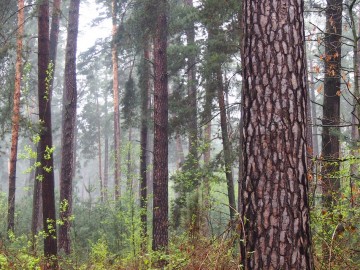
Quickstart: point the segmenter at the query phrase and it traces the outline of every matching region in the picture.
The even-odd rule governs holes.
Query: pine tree
[[[310,236],[306,153],[306,100],[307,96],[306,83],[306,72],[304,38],[303,2],[294,0],[284,2],[274,1],[244,0],[244,51],[242,107],[244,140],[244,175],[242,181],[242,207],[239,225],[244,227],[244,232],[241,253],[242,263],[246,269],[312,269]]]

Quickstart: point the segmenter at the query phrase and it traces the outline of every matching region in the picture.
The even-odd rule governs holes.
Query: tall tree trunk
[[[107,92],[105,92],[105,97],[104,95],[105,103],[105,119],[106,123],[105,126],[105,130],[104,135],[105,133],[104,148],[104,181],[103,186],[104,200],[107,201],[108,199],[108,181],[109,161],[109,146],[108,127],[108,109]]]
[[[53,3],[52,20],[51,24],[50,37],[49,62],[52,63],[52,67],[48,71],[50,72],[49,79],[49,95],[52,96],[52,92],[54,75],[56,66],[56,60],[59,28],[60,12],[61,0],[54,0]],[[39,228],[38,223],[38,219],[42,219],[42,215],[39,212],[42,207],[42,196],[41,198],[42,190],[42,185],[38,183],[39,181],[38,176],[41,176],[43,174],[41,165],[35,168],[34,196],[40,196],[33,199],[32,227],[32,234],[33,240]],[[37,150],[37,161],[40,162],[41,157],[40,146],[41,142],[40,140]]]
[[[148,140],[149,103],[150,85],[150,69],[148,61],[150,60],[149,43],[148,37],[145,37],[144,46],[144,54],[141,69],[140,88],[141,86],[141,116],[142,114],[141,123],[141,140],[140,145],[141,149],[140,162],[140,200],[141,216],[140,214],[141,222],[141,239],[142,237],[141,248],[142,252],[146,253],[147,247],[147,240],[148,236],[147,229],[147,199],[147,174],[148,166],[147,162]]]
[[[198,140],[197,131],[198,127],[197,122],[197,93],[196,70],[196,52],[192,47],[188,56],[187,67],[187,78],[189,117],[188,129],[189,133],[189,154],[191,161],[192,167],[191,165],[190,169],[196,169],[198,166]],[[189,46],[195,46],[195,30],[194,23],[191,23],[186,30],[187,44]],[[193,8],[193,0],[185,0],[185,3],[189,8]]]
[[[63,94],[62,132],[62,156],[61,165],[60,188],[60,217],[63,224],[59,229],[59,250],[64,250],[65,254],[70,254],[71,250],[70,228],[71,224],[72,204],[72,200],[73,178],[75,169],[74,166],[74,141],[76,117],[77,98],[76,63],[77,42],[79,18],[79,12],[80,0],[71,0],[69,10],[69,18],[67,40],[65,62],[65,86]]]
[[[244,269],[312,269],[309,217],[306,153],[306,102],[307,94],[306,85],[305,42],[303,12],[303,1],[296,1],[244,0],[244,51],[242,107],[244,139],[243,143],[244,155],[244,177],[242,181],[242,219],[245,225],[241,252]]]
[[[168,95],[167,56],[167,18],[166,14],[167,4],[167,0],[160,0],[157,5],[157,11],[156,30],[154,40],[154,157],[153,204],[153,240],[152,247],[154,251],[161,250],[167,251],[168,247]],[[162,267],[166,264],[166,260],[160,260],[157,267]]]
[[[119,99],[119,89],[118,66],[118,58],[117,41],[116,43],[117,35],[117,29],[118,31],[117,23],[117,19],[118,5],[116,0],[112,0],[112,57],[113,79],[113,85],[114,107],[114,153],[115,157],[114,164],[115,169],[114,174],[114,187],[115,193],[114,195],[116,200],[120,198],[120,166],[121,162],[120,149],[120,122]]]
[[[20,111],[21,82],[22,72],[22,52],[23,44],[24,22],[25,24],[24,15],[24,0],[18,0],[18,19],[17,42],[16,56],[15,75],[15,84],[13,102],[12,129],[11,150],[10,155],[9,178],[8,208],[8,231],[14,232],[15,201],[16,181],[16,167],[17,159],[18,139],[19,133]]]
[[[233,221],[235,215],[236,209],[235,193],[234,188],[232,169],[232,158],[231,147],[228,134],[228,128],[226,116],[226,112],[224,96],[224,90],[222,74],[220,65],[216,73],[217,81],[217,88],[218,98],[220,113],[220,121],[222,137],[223,149],[224,157],[225,173],[227,181],[228,197],[229,202],[229,206],[230,220]]]
[[[323,118],[322,122],[323,126],[322,137],[322,154],[324,162],[322,168],[323,180],[322,182],[323,204],[326,209],[330,210],[336,202],[340,186],[340,179],[334,175],[340,169],[339,160],[340,149],[339,136],[340,130],[339,126],[340,120],[340,106],[341,72],[341,44],[342,22],[342,0],[330,0],[327,2],[326,15],[325,50],[325,67],[324,90],[323,113]]]
[[[99,105],[98,96],[96,96],[96,110],[98,117],[97,121],[98,121],[98,144],[98,161],[99,179],[100,197],[101,202],[104,202],[104,192],[103,183],[102,164],[102,154],[101,135],[101,126]]]
[[[360,123],[360,87],[359,83],[360,77],[360,24],[360,19],[358,25],[358,30],[355,26],[354,6],[353,5],[349,7],[349,12],[352,25],[352,31],[354,43],[353,51],[354,55],[353,59],[354,75],[354,83],[353,100],[354,108],[352,114],[352,125],[351,134],[352,146],[351,154],[355,157],[359,156],[359,151],[358,142],[360,137],[359,133]],[[353,197],[354,180],[358,179],[359,175],[359,166],[358,161],[350,165],[350,204],[353,208],[354,204],[354,195]],[[360,16],[360,11],[358,11],[358,16]]]
[[[43,221],[44,233],[44,255],[48,262],[45,268],[52,269],[57,268],[57,249],[56,226],[55,196],[54,191],[54,178],[53,159],[51,109],[51,98],[50,87],[47,82],[49,79],[47,74],[50,68],[49,61],[49,4],[48,0],[45,0],[39,3],[38,16],[38,92],[39,114],[39,119],[41,124],[40,143],[41,164],[43,171],[41,176],[42,180]]]
[[[339,157],[340,155],[340,144],[339,140],[340,128],[339,126],[340,122],[341,69],[341,46],[342,24],[342,0],[328,0],[326,10],[326,27],[324,43],[325,47],[324,63],[325,65],[324,88],[323,113],[322,126],[322,156],[323,160],[322,167],[322,203],[325,211],[332,211],[339,198],[340,188],[340,178],[335,175],[340,169]],[[323,245],[323,256],[324,262],[331,262],[331,247],[325,243]],[[324,233],[328,235],[326,238],[330,242],[332,229],[326,221],[323,226]]]

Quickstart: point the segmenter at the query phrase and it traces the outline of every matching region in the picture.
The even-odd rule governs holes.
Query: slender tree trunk
[[[229,202],[229,206],[230,220],[233,221],[235,216],[236,208],[235,194],[234,187],[232,171],[232,158],[231,147],[228,134],[228,128],[227,124],[225,103],[224,96],[223,78],[222,77],[221,67],[219,66],[216,74],[217,78],[218,85],[217,86],[219,107],[220,111],[220,121],[222,137],[223,149],[224,157],[225,173],[227,181],[228,197]]]
[[[150,83],[150,68],[148,62],[150,58],[149,45],[148,37],[145,37],[144,46],[144,55],[142,64],[141,69],[141,76],[140,81],[141,85],[141,97],[142,101],[141,106],[141,140],[140,145],[141,149],[140,162],[140,200],[141,216],[140,214],[141,222],[141,236],[142,240],[141,245],[141,249],[143,253],[146,253],[147,247],[147,240],[148,236],[147,229],[147,199],[147,174],[148,166],[147,162],[148,140],[149,103]]]
[[[35,251],[36,249],[36,241],[35,237],[39,231],[41,227],[41,221],[42,217],[40,209],[42,209],[42,201],[41,197],[42,191],[42,185],[37,176],[41,176],[42,174],[41,166],[39,166],[39,168],[35,174],[34,182],[33,199],[32,220],[31,226],[32,242],[32,250]],[[37,148],[37,153],[38,153],[37,157],[36,162],[41,162],[40,147],[40,143],[39,141]]]
[[[103,204],[104,200],[104,192],[103,183],[102,164],[102,154],[101,135],[101,125],[100,116],[99,105],[98,96],[96,96],[96,110],[98,117],[98,159],[99,180],[100,195],[100,199]]]
[[[305,43],[303,12],[303,1],[296,1],[244,0],[244,51],[242,107],[244,139],[243,143],[244,155],[244,177],[242,181],[242,222],[238,225],[245,225],[241,252],[244,269],[313,269],[311,257],[311,240],[310,236],[306,155],[306,101],[307,95],[306,84]]]
[[[17,42],[16,56],[15,77],[15,83],[13,103],[12,128],[11,151],[10,155],[9,178],[8,208],[8,231],[14,232],[15,201],[16,181],[16,167],[17,159],[18,139],[19,133],[20,111],[21,80],[22,74],[22,50],[23,44],[24,22],[24,0],[18,0],[18,19]]]
[[[120,149],[120,122],[119,99],[119,89],[118,66],[118,54],[116,38],[117,34],[117,14],[118,10],[117,5],[118,5],[116,0],[112,0],[112,57],[113,79],[113,85],[114,107],[114,153],[115,157],[114,164],[115,169],[114,174],[114,180],[115,198],[117,201],[120,197],[120,166],[121,162]]]
[[[77,42],[79,15],[80,0],[71,0],[69,10],[69,18],[66,50],[65,63],[65,86],[63,94],[62,132],[62,157],[61,166],[60,189],[60,217],[63,223],[59,229],[59,250],[64,250],[65,254],[70,254],[71,250],[70,228],[71,224],[72,206],[72,200],[73,178],[75,169],[74,166],[74,140],[75,132],[77,99],[76,74],[76,60]]]
[[[104,100],[105,98],[105,119],[106,123],[105,126],[105,130],[104,135],[105,133],[104,148],[104,181],[103,186],[104,200],[107,201],[108,199],[108,180],[109,160],[109,146],[108,127],[108,110],[107,91],[105,94]]]
[[[52,17],[50,35],[50,53],[49,51],[50,58],[50,62],[53,63],[53,69],[51,70],[52,74],[50,80],[51,80],[50,84],[52,89],[55,71],[56,65],[55,67],[57,53],[57,49],[59,32],[60,19],[61,11],[61,0],[53,0],[53,4]]]
[[[40,135],[40,146],[41,164],[43,171],[41,176],[42,180],[43,221],[44,233],[44,255],[48,262],[45,268],[48,269],[53,269],[57,267],[57,249],[56,226],[55,196],[54,191],[54,179],[52,137],[51,106],[51,98],[50,87],[47,83],[48,78],[47,73],[50,67],[49,62],[49,4],[48,0],[45,0],[39,3],[38,30],[38,91],[39,113],[39,118],[42,129]]]
[[[359,133],[360,123],[360,90],[359,86],[360,72],[360,38],[359,40],[360,32],[360,19],[358,25],[358,29],[356,29],[355,24],[355,20],[354,11],[352,6],[349,11],[352,24],[352,28],[353,40],[355,40],[353,50],[354,55],[353,59],[354,75],[354,85],[353,98],[354,108],[352,114],[352,127],[351,131],[352,143],[352,147],[351,154],[355,157],[359,156],[359,151],[358,142],[360,137]],[[359,175],[359,166],[358,161],[350,165],[350,189],[351,193],[350,201],[350,205],[354,208],[354,199],[353,194],[354,184],[354,180],[358,179]],[[360,16],[360,11],[358,11],[358,16]]]
[[[189,119],[188,127],[189,133],[189,153],[192,165],[190,169],[196,169],[198,166],[198,143],[197,128],[198,130],[197,121],[197,94],[196,69],[196,51],[192,48],[188,56],[187,67],[188,77],[187,75],[188,93]],[[191,23],[186,31],[187,43],[188,46],[195,46],[195,30],[194,23]],[[185,0],[185,4],[190,8],[193,8],[193,0]]]
[[[156,29],[154,41],[154,162],[153,199],[153,240],[152,247],[154,251],[160,250],[167,251],[168,247],[168,159],[168,95],[167,56],[167,18],[166,14],[167,4],[167,0],[160,0],[157,5],[158,11],[156,23]],[[166,260],[159,260],[157,267],[162,267],[166,264]]]
[[[311,113],[312,121],[312,133],[313,151],[313,156],[315,156],[319,155],[319,144],[318,137],[317,118],[316,106],[313,102],[317,101],[316,100],[314,88],[315,83],[314,80],[314,75],[312,71],[313,71],[312,61],[309,61],[310,77],[310,86],[309,84],[310,100]]]

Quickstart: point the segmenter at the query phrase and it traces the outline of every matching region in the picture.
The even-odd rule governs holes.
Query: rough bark
[[[117,201],[120,197],[120,166],[121,162],[120,151],[120,122],[119,99],[119,89],[118,66],[118,52],[116,38],[118,26],[117,28],[117,19],[118,5],[116,0],[112,0],[112,58],[113,78],[114,114],[114,153],[115,157],[114,162],[114,182],[115,198]]]
[[[340,179],[333,175],[340,170],[340,166],[338,160],[340,152],[339,134],[340,130],[339,126],[340,122],[340,112],[341,66],[341,45],[342,23],[342,0],[330,0],[327,2],[326,15],[326,28],[324,44],[325,44],[325,54],[324,58],[325,64],[324,93],[322,126],[323,124],[322,139],[322,156],[325,161],[322,167],[323,180],[322,182],[323,204],[326,209],[331,209],[336,202],[340,186]]]
[[[64,81],[65,87],[63,93],[62,126],[62,157],[61,164],[60,187],[60,218],[63,224],[59,228],[59,250],[64,250],[65,254],[70,254],[71,250],[70,228],[71,224],[70,220],[72,213],[72,186],[74,173],[75,169],[74,164],[74,155],[76,112],[77,103],[76,70],[76,61],[77,41],[79,18],[79,10],[80,0],[70,0],[69,17],[66,49],[65,62],[65,77]]]
[[[56,269],[57,261],[56,214],[55,207],[54,180],[53,158],[52,149],[52,133],[51,110],[51,100],[50,85],[46,82],[49,80],[47,73],[49,66],[49,2],[45,0],[39,3],[38,12],[38,92],[39,114],[39,120],[41,124],[40,141],[40,145],[41,165],[43,170],[41,175],[42,181],[43,220],[44,234],[44,255],[48,261],[49,269]]]
[[[153,238],[152,249],[155,251],[160,250],[167,251],[168,247],[168,94],[167,55],[167,21],[166,12],[167,0],[160,0],[157,6],[158,11],[157,15],[155,36],[154,39],[154,153],[153,166],[154,170],[153,191]],[[167,261],[160,260],[157,265],[162,268]]]
[[[312,269],[310,236],[306,155],[306,100],[307,96],[304,39],[303,1],[244,0],[244,61],[243,70],[244,86],[242,95],[244,124],[243,132],[244,138],[243,146],[244,152],[244,177],[242,183],[242,219],[245,224],[241,253],[244,269]]]
[[[21,82],[22,72],[22,50],[23,46],[24,20],[24,0],[18,0],[18,17],[17,44],[16,53],[15,76],[15,83],[13,101],[12,127],[11,150],[10,154],[9,179],[8,207],[8,231],[14,231],[15,202],[16,182],[16,167],[17,161],[18,139],[19,133],[20,111]]]
[[[141,138],[140,145],[141,149],[140,162],[140,190],[141,226],[141,234],[142,242],[141,249],[145,254],[147,247],[147,240],[148,236],[147,229],[147,172],[148,163],[147,165],[148,137],[148,123],[149,105],[150,83],[150,68],[148,62],[150,58],[149,45],[148,39],[146,36],[144,43],[144,58],[142,63],[141,72],[141,100],[142,98],[141,107],[141,116],[142,114],[141,123]]]

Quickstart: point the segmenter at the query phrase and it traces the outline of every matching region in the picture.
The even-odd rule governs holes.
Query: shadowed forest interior
[[[69,269],[189,269],[215,270],[226,269],[340,269],[355,270],[360,268],[360,19],[360,0],[124,0],[0,0],[0,216],[0,270]]]

